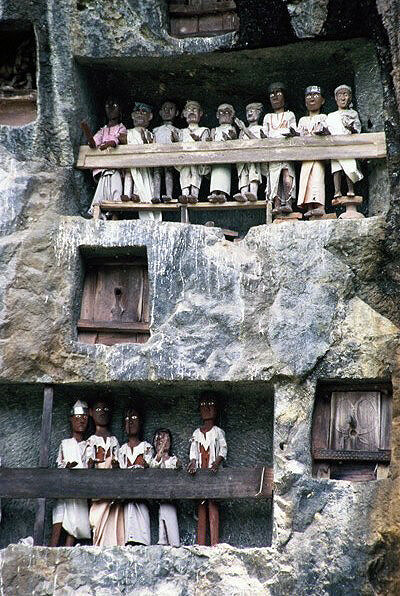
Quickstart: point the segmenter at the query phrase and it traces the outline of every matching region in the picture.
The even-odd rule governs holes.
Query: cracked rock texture
[[[222,421],[230,447],[228,466],[274,464],[275,488],[273,503],[223,503],[221,510],[223,543],[214,549],[193,547],[195,521],[193,505],[179,504],[183,548],[48,549],[11,545],[33,531],[34,502],[4,500],[0,539],[0,595],[73,595],[155,594],[392,595],[400,593],[399,376],[400,275],[399,264],[399,104],[400,94],[398,26],[400,9],[394,0],[366,0],[350,3],[339,0],[270,0],[267,13],[260,2],[236,0],[242,29],[236,34],[179,40],[168,35],[167,1],[121,0],[106,3],[95,0],[0,0],[0,21],[27,20],[34,24],[37,43],[39,108],[37,121],[21,128],[0,126],[0,376],[2,387],[0,407],[0,453],[4,466],[37,466],[42,384],[55,383],[54,423],[50,458],[53,465],[58,444],[66,434],[68,408],[73,399],[109,392],[115,403],[113,431],[122,441],[121,412],[131,392],[140,391],[148,406],[145,433],[148,440],[161,421],[172,429],[177,454],[186,462],[188,438],[197,423],[196,398],[202,388],[218,389],[225,399]],[[198,89],[206,98],[234,87],[238,103],[263,99],[266,83],[265,59],[272,77],[293,76],[293,88],[313,73],[314,64],[330,95],[342,77],[353,84],[364,130],[387,131],[388,162],[363,164],[370,182],[365,191],[367,219],[354,221],[325,221],[253,227],[237,245],[226,241],[220,229],[169,222],[161,225],[134,220],[94,222],[84,218],[93,187],[90,176],[73,168],[81,139],[78,122],[89,114],[92,125],[101,123],[101,102],[92,90],[115,85],[123,72],[125,88],[153,90],[157,99],[170,89]],[[312,478],[310,430],[317,386],[319,380],[393,382],[392,459],[388,478],[374,482],[354,483]],[[136,246],[148,254],[152,336],[146,344],[88,345],[77,342],[76,323],[79,313],[85,256],[89,254],[124,254]],[[247,220],[238,218],[234,225],[247,232]],[[151,509],[154,542],[157,511]]]

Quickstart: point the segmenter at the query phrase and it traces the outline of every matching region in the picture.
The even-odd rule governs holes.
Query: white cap
[[[70,412],[71,415],[79,415],[77,414],[83,415],[87,415],[88,413],[88,405],[85,401],[77,400],[71,409]]]

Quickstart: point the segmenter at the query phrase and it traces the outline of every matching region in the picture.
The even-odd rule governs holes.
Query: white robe
[[[210,172],[210,166],[206,165],[191,165],[189,166],[176,166],[176,168],[180,173],[180,185],[182,190],[191,186],[194,186],[200,189],[202,177]],[[180,141],[184,143],[193,143],[197,142],[191,137],[190,133],[192,132],[203,140],[207,140],[210,136],[210,131],[208,128],[199,126],[190,130],[189,128],[180,129],[179,134]]]
[[[272,200],[276,197],[281,195],[282,189],[281,173],[283,169],[287,169],[292,179],[292,183],[290,195],[290,199],[294,199],[296,195],[296,188],[295,171],[293,162],[269,162],[269,169],[267,189],[267,199]],[[282,113],[269,113],[265,115],[263,122],[263,129],[268,138],[285,138],[283,134],[289,132],[290,127],[296,129],[296,119],[294,113],[290,111],[285,111]]]
[[[211,166],[210,192],[221,191],[225,193],[229,196],[231,191],[231,165],[220,164]],[[230,124],[223,124],[211,130],[212,139],[217,142],[224,141],[223,133],[227,134],[230,139],[229,134],[232,130],[236,134],[236,129]]]
[[[53,510],[53,524],[62,523],[62,527],[69,535],[73,536],[77,539],[90,539],[91,535],[89,520],[89,513],[87,500],[73,499],[66,499],[64,500],[58,500]],[[58,468],[66,468],[67,463],[77,462],[77,469],[87,468],[87,461],[84,454],[86,445],[86,440],[78,443],[75,438],[69,438],[62,441],[58,451],[57,464]]]
[[[159,508],[159,537],[158,544],[179,547],[180,543],[179,529],[176,506],[172,503],[160,503]],[[150,467],[152,468],[167,469],[177,469],[180,465],[178,458],[175,456],[169,456],[167,460],[163,460],[157,461],[155,457],[151,460]]]
[[[154,193],[153,176],[152,168],[143,167],[133,168],[135,167],[129,169],[134,183],[134,191],[139,197],[141,202],[146,203],[150,203]],[[140,129],[133,128],[127,130],[127,145],[137,145],[144,144]],[[161,211],[153,210],[155,211],[139,211],[139,219],[162,221],[162,216]],[[146,129],[144,133],[150,144],[153,140],[153,136],[151,132]]]
[[[325,206],[325,182],[324,178],[325,174],[324,162],[320,161],[303,161],[301,167],[299,189],[298,199],[297,203],[299,207],[303,207],[307,204],[317,203]],[[301,136],[309,136],[313,135],[320,124],[326,126],[326,120],[327,118],[325,114],[315,114],[317,115],[301,117],[297,129]]]
[[[238,175],[238,180],[239,190],[247,186],[252,182],[262,183],[262,176],[268,176],[268,163],[265,162],[261,163],[254,163],[250,162],[244,163],[241,162],[236,164]],[[254,125],[249,127],[250,130],[257,138],[261,138],[261,132],[264,128],[260,125]],[[250,139],[241,130],[239,134],[239,139]]]
[[[357,112],[352,109],[347,109],[343,110],[338,110],[327,115],[327,127],[332,135],[347,135],[352,134],[350,130],[345,127],[344,122],[347,121],[352,123],[357,133],[361,133],[361,123]],[[348,178],[354,183],[355,183],[363,179],[363,175],[358,167],[357,162],[354,158],[345,158],[347,159],[331,160],[331,172],[334,173],[343,170]]]
[[[130,501],[124,505],[125,525],[125,544],[132,542],[150,546],[151,541],[150,532],[150,519],[148,507],[145,503],[141,502]],[[153,456],[153,449],[151,445],[144,440],[132,449],[127,442],[120,448],[119,455],[119,464],[121,469],[132,468],[143,468],[143,465],[134,464],[138,456],[142,455],[146,463],[150,466]]]
[[[209,450],[209,469],[216,460],[220,456],[226,459],[227,455],[227,445],[224,431],[217,426],[213,426],[205,435],[199,428],[195,430],[190,440],[190,452],[189,456],[190,460],[195,460],[197,468],[201,468],[201,456],[200,445],[207,451]]]

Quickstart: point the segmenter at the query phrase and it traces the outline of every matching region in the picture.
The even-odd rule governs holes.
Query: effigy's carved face
[[[190,104],[185,107],[183,114],[183,115],[186,120],[188,124],[198,124],[200,121],[203,114],[202,110],[195,104]]]
[[[93,408],[91,408],[90,412],[94,422],[96,426],[108,426],[110,419],[110,413],[111,415],[110,409],[107,403],[102,401],[99,401],[94,404]]]
[[[320,110],[325,101],[321,93],[315,92],[310,92],[305,95],[305,102],[306,106],[309,111],[314,112]]]
[[[223,124],[232,124],[234,116],[234,114],[230,108],[222,106],[220,106],[217,110],[217,111],[216,115],[220,125]]]
[[[140,414],[135,410],[129,410],[126,415],[125,420],[125,430],[128,436],[136,436],[139,434],[141,423]]]
[[[216,420],[217,414],[217,407],[215,402],[213,399],[205,398],[200,401],[200,415],[203,421],[210,420]]]
[[[170,449],[171,445],[171,443],[169,433],[162,431],[158,432],[156,436],[154,441],[154,445],[156,452],[159,452],[161,448],[163,450],[161,451],[168,453]]]
[[[346,109],[349,105],[351,103],[352,97],[351,93],[347,90],[341,90],[336,93],[335,97],[337,105],[339,109]]]
[[[114,120],[119,118],[120,116],[120,108],[119,103],[113,100],[108,100],[105,105],[105,110],[108,120]]]
[[[259,120],[261,113],[262,110],[254,106],[250,106],[246,107],[246,118],[248,122],[248,123],[252,123],[256,122],[256,124]]]
[[[148,127],[153,116],[152,112],[143,109],[139,109],[132,112],[132,118],[134,126],[135,127],[137,127],[148,128]]]
[[[88,415],[86,414],[73,414],[75,415],[71,415],[70,419],[71,425],[73,432],[82,433],[86,431],[88,423]]]
[[[176,105],[172,102],[164,102],[161,107],[159,112],[160,116],[163,121],[171,121],[175,118],[177,114],[177,110]]]
[[[274,89],[269,95],[270,102],[272,107],[274,111],[277,110],[284,108],[285,102],[285,98],[283,90],[279,89]]]

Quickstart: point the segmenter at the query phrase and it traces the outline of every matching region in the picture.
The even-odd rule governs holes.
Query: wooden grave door
[[[386,476],[391,454],[390,447],[391,401],[387,391],[366,390],[364,391],[333,391],[327,394],[318,396],[314,414],[312,436],[312,447],[314,471],[314,475],[321,478],[358,481],[373,480]]]
[[[170,0],[169,4],[170,24],[170,29],[171,35],[179,37],[216,35],[239,30],[239,19],[236,12],[236,4],[234,0]]]
[[[77,325],[78,329],[78,339],[84,343],[112,345],[119,343],[145,343],[149,337],[149,290],[147,262],[146,258],[133,256],[122,259],[112,258],[97,258],[87,260],[82,299],[80,318]]]

